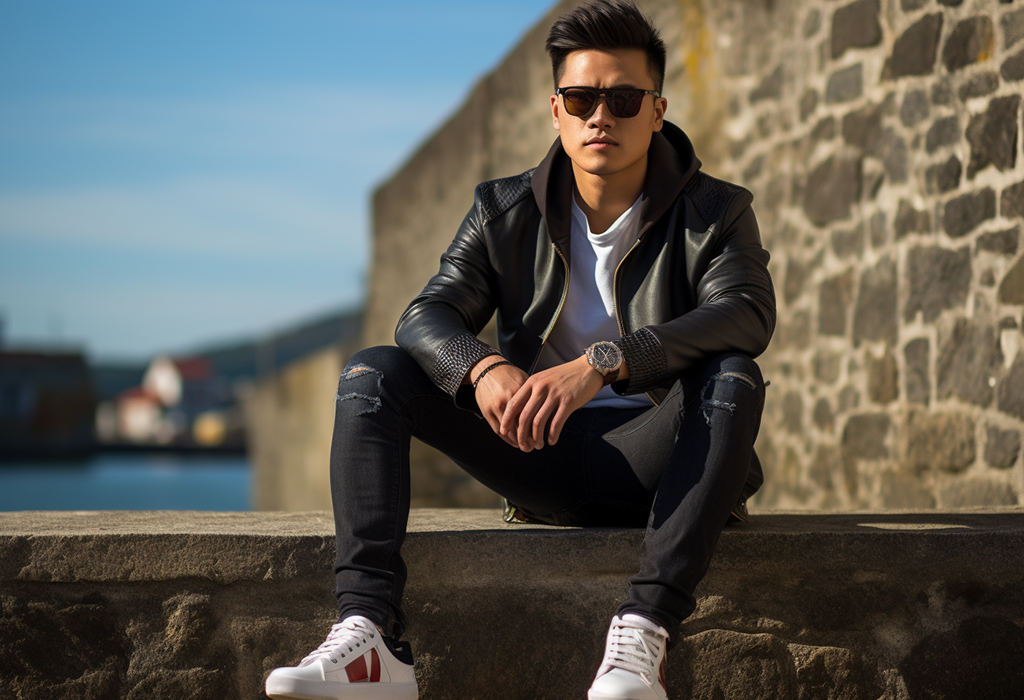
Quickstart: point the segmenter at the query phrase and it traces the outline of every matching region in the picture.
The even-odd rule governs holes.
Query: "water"
[[[31,510],[188,510],[243,511],[251,509],[251,474],[246,457],[202,457],[167,454],[101,454],[88,460],[76,462],[0,463],[0,511]]]

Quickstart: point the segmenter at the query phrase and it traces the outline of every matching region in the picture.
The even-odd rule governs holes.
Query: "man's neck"
[[[586,216],[592,233],[603,233],[627,210],[632,206],[642,192],[646,176],[647,158],[645,157],[627,169],[609,176],[594,175],[583,170],[573,163],[577,203]]]

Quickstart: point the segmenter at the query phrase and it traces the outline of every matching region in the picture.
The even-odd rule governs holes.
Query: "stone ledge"
[[[956,688],[1010,697],[1024,681],[1019,660],[1024,641],[1024,507],[947,512],[773,513],[758,515],[752,524],[727,528],[669,664],[670,696],[766,698],[956,698]],[[0,513],[0,660],[0,695],[27,698],[259,698],[262,679],[271,667],[294,662],[319,642],[332,620],[333,521],[328,514],[131,512],[43,513]],[[410,572],[406,603],[423,700],[503,697],[528,699],[582,697],[600,658],[605,627],[637,565],[642,530],[555,528],[504,524],[498,511],[414,510],[404,551]],[[48,659],[55,653],[65,660],[58,670]],[[999,670],[976,679],[976,668]]]

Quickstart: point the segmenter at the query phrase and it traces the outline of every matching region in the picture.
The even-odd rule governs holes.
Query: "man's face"
[[[562,146],[577,168],[591,174],[606,177],[634,168],[646,168],[646,155],[653,132],[661,131],[667,100],[645,94],[639,113],[630,118],[619,118],[612,115],[604,98],[600,99],[594,112],[585,119],[569,114],[565,109],[562,96],[552,95],[551,102],[554,127],[559,130]],[[564,73],[559,82],[559,87],[632,88],[655,90],[656,86],[648,70],[646,53],[638,49],[618,49],[609,51],[590,49],[571,52],[566,58]]]

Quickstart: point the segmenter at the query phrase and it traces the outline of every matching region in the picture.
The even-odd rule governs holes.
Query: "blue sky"
[[[369,249],[369,195],[458,105],[472,87],[553,4],[553,0],[467,0],[439,3],[392,0],[387,3],[341,1],[139,2],[0,0],[0,308],[7,345],[69,345],[81,347],[95,360],[131,359],[269,332],[363,300]]]

